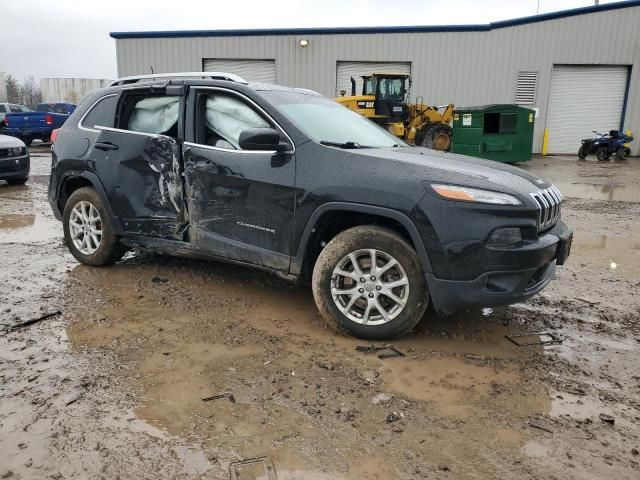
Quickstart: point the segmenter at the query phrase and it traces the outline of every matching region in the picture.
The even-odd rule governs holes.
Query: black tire
[[[119,242],[118,236],[114,235],[111,223],[100,197],[94,189],[89,187],[84,187],[77,190],[69,197],[64,208],[63,219],[63,223],[64,235],[66,244],[70,251],[77,260],[85,265],[98,266],[110,265],[121,259],[127,249]],[[96,251],[90,254],[86,254],[80,251],[73,242],[70,231],[70,218],[74,207],[82,201],[87,202],[94,206],[99,213],[102,232],[100,243]]]
[[[376,340],[391,339],[408,333],[416,326],[423,316],[429,303],[429,294],[424,274],[417,253],[401,236],[388,229],[370,225],[364,225],[351,228],[339,234],[330,241],[321,252],[314,267],[312,279],[313,294],[318,308],[322,316],[330,325],[338,330],[360,338]],[[379,261],[383,260],[382,253],[397,261],[406,275],[408,290],[397,295],[404,295],[405,305],[395,316],[385,323],[375,324],[364,324],[353,320],[339,309],[332,295],[332,287],[347,288],[343,285],[335,285],[339,280],[334,277],[334,270],[349,254],[366,249],[376,249]],[[369,288],[373,283],[359,289],[363,294],[357,293],[358,299],[353,308],[357,308],[358,302],[369,303],[368,296],[377,295],[375,301],[389,304],[389,297],[385,297],[383,292],[377,294],[378,287]],[[357,288],[362,280],[350,280],[350,288]],[[395,267],[380,276],[394,273]],[[379,310],[375,309],[376,313],[381,317]]]
[[[620,147],[616,152],[616,158],[619,160],[627,160],[631,153],[631,151],[629,147]]]
[[[607,161],[609,158],[609,154],[607,150],[608,149],[602,148],[600,149],[599,149],[597,153],[597,157],[598,161]]]
[[[426,148],[435,149],[433,150],[450,151],[452,142],[451,139],[451,129],[448,125],[440,123],[429,125],[419,137],[420,141],[419,145]]]
[[[29,137],[22,137],[21,139],[25,144],[27,147],[31,145],[33,139]]]
[[[589,153],[588,149],[586,147],[582,146],[581,146],[578,151],[578,156],[580,160],[584,160],[587,156]]]
[[[19,178],[13,177],[15,178],[7,178],[6,180],[9,185],[23,185],[27,182],[28,178],[28,177],[23,178],[17,177]]]

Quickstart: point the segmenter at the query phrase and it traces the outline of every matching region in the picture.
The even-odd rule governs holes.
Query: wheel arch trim
[[[417,228],[414,223],[408,216],[401,212],[389,208],[372,205],[344,202],[328,202],[316,208],[307,220],[305,227],[299,241],[295,257],[292,258],[290,269],[290,273],[294,275],[301,275],[305,254],[313,231],[322,215],[329,212],[334,212],[341,211],[351,213],[358,213],[369,214],[394,220],[401,224],[407,231],[414,245],[422,266],[424,273],[432,273],[432,267],[424,244]]]
[[[84,171],[68,171],[63,174],[59,184],[57,198],[61,199],[61,194],[67,182],[71,180],[80,178],[88,181],[96,192],[100,198],[109,218],[113,231],[116,235],[120,235],[124,232],[119,218],[114,215],[105,190],[97,175],[93,173]],[[64,204],[62,207],[62,212],[64,212]]]

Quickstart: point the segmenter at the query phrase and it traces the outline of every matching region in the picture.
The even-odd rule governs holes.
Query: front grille
[[[541,231],[545,230],[555,225],[560,217],[561,202],[563,198],[561,192],[553,185],[550,187],[530,194],[539,207],[538,229]]]
[[[4,159],[17,157],[24,156],[26,153],[26,149],[23,147],[17,147],[15,148],[0,148],[0,159]]]

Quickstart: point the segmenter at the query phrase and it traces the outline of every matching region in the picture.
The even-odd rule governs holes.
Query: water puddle
[[[554,182],[565,197],[572,197],[586,199],[611,201],[640,202],[640,185],[636,184],[608,183],[604,184],[590,183]]]
[[[63,234],[62,229],[62,224],[54,219],[40,213],[23,215],[19,214],[0,214],[0,244],[20,243],[24,244],[45,243],[57,238],[62,238]]]

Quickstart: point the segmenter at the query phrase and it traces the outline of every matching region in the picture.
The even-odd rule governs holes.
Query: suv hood
[[[378,159],[424,167],[424,180],[481,188],[509,193],[519,193],[525,195],[532,192],[549,187],[550,183],[531,174],[520,168],[494,161],[418,147],[408,147],[404,148],[388,148],[349,150],[357,154]]]

